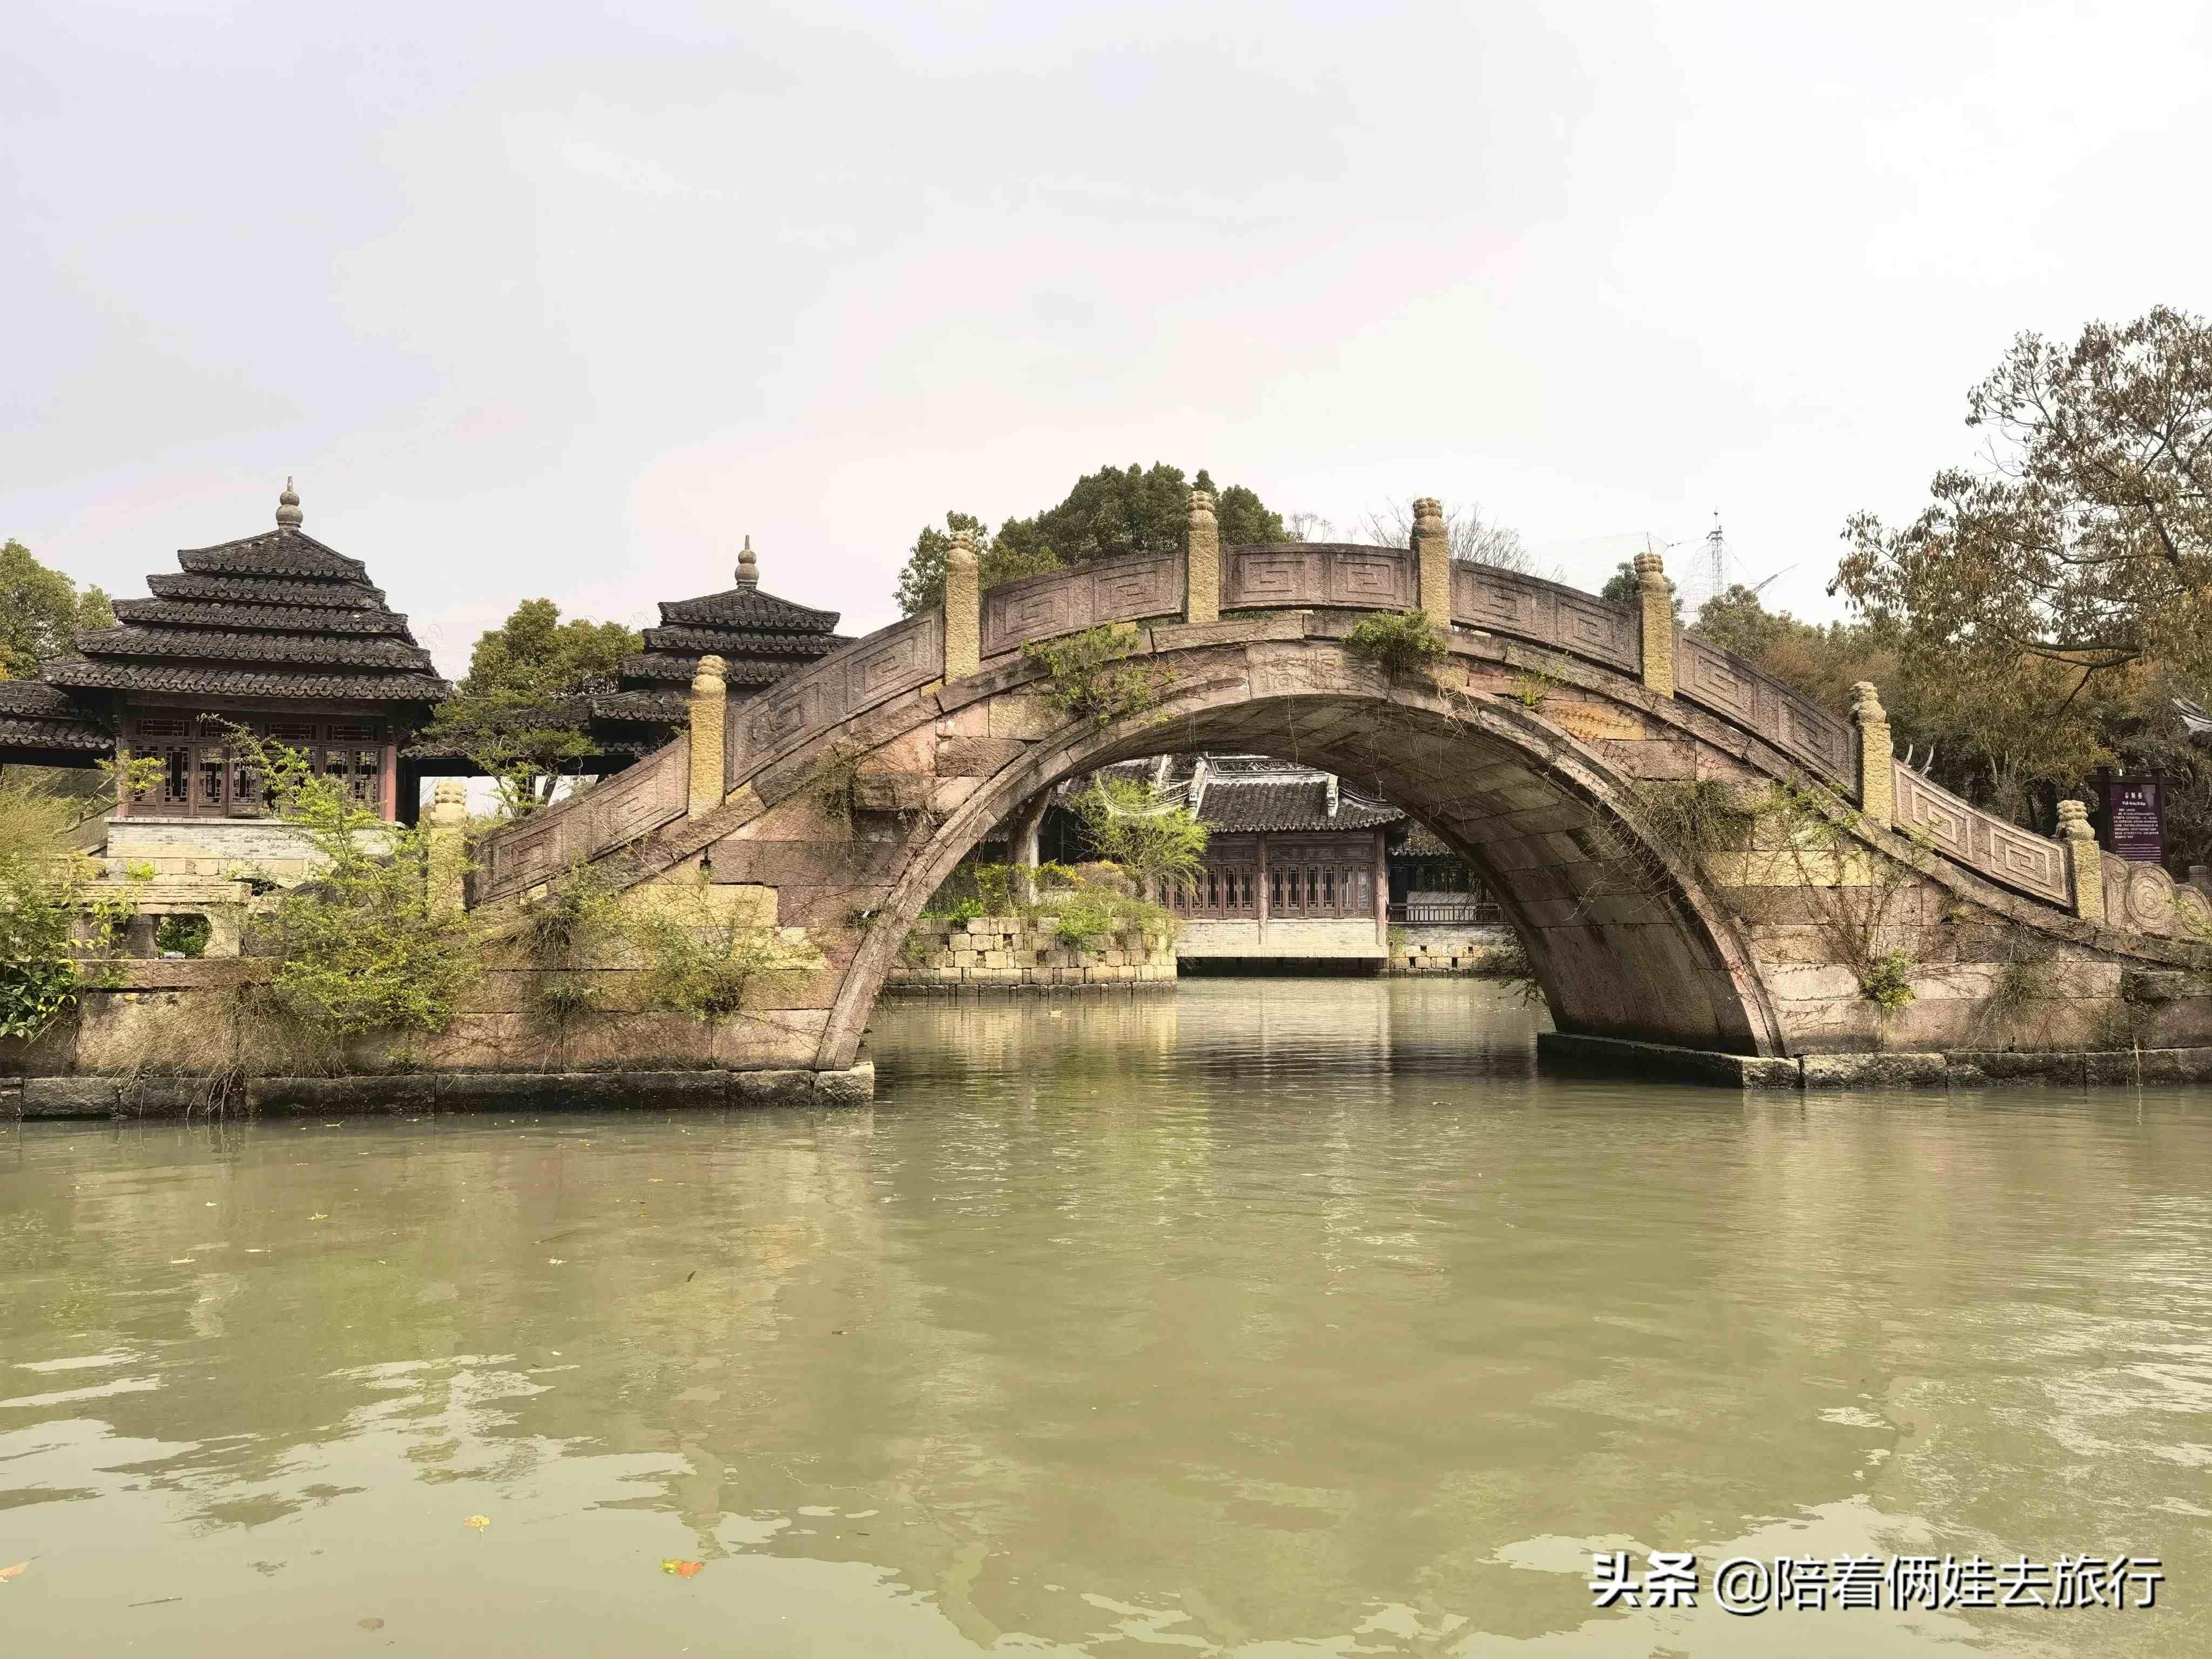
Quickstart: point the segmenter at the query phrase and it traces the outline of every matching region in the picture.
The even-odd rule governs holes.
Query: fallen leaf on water
[[[360,1627],[365,1630],[373,1631],[382,1628],[385,1623],[381,1618],[371,1616],[361,1619],[358,1622]]]
[[[661,1565],[663,1572],[688,1578],[695,1576],[703,1569],[703,1562],[668,1559],[662,1561]]]
[[[471,1528],[480,1530],[491,1525],[490,1517],[481,1515],[475,1515],[467,1517],[465,1523]]]
[[[4,1568],[0,1568],[0,1582],[6,1582],[13,1580],[25,1571],[29,1565],[29,1561],[23,1561]]]

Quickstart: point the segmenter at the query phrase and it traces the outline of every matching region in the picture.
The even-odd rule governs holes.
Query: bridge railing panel
[[[594,859],[685,814],[688,805],[690,739],[683,735],[599,786],[486,837],[476,847],[475,869],[469,878],[469,903],[473,906],[491,902],[556,876],[573,863]]]
[[[1343,544],[1286,543],[1228,546],[1222,550],[1221,610],[1323,608],[1405,610],[1419,605],[1418,568],[1410,550]]]
[[[2106,852],[2101,857],[2105,917],[2109,924],[2141,933],[2203,943],[2212,943],[2212,903],[2195,884],[2176,883],[2161,866],[2131,861]]]
[[[1690,633],[1677,630],[1674,662],[1676,694],[1747,728],[1789,753],[1820,776],[1850,791],[1856,787],[1853,730],[1844,720],[1824,712],[1789,686]]]
[[[2062,844],[2020,828],[1972,805],[1897,761],[1893,761],[1898,828],[1923,837],[1941,853],[2002,884],[2063,906],[2070,906],[2071,894]]]
[[[1080,631],[1100,624],[1182,615],[1185,605],[1186,555],[1178,553],[1136,555],[1021,579],[990,588],[981,596],[981,654],[987,659],[1033,641]]]
[[[1628,609],[1547,580],[1492,566],[1455,561],[1451,572],[1453,621],[1474,629],[1525,638],[1585,657],[1633,675],[1642,672],[1641,645],[1637,617]]]
[[[826,656],[804,672],[771,685],[751,698],[731,705],[726,721],[725,778],[731,787],[787,747],[816,732],[942,676],[944,669],[944,627],[941,611],[933,609],[884,627]]]

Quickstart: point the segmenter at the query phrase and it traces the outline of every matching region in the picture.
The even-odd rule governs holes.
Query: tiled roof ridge
[[[429,673],[267,672],[191,663],[109,662],[64,659],[46,664],[41,672],[51,684],[83,688],[153,691],[176,695],[262,696],[386,702],[436,702],[453,695],[451,684]]]
[[[145,657],[205,659],[221,661],[321,662],[432,671],[430,654],[406,638],[381,637],[332,639],[317,635],[128,626],[83,632],[76,636],[78,647],[88,658],[129,659]]]
[[[284,633],[332,632],[363,635],[410,635],[407,616],[377,606],[356,608],[301,605],[228,604],[221,601],[157,599],[118,599],[112,605],[118,620],[137,624],[162,624],[179,628]]]
[[[376,609],[386,605],[386,591],[369,584],[345,579],[276,578],[216,573],[155,573],[147,578],[149,591],[159,598],[179,600],[206,599],[220,603],[297,603],[342,609]]]
[[[1334,815],[1327,811],[1327,775],[1300,778],[1238,775],[1231,774],[1209,781],[1200,818],[1218,833],[1285,832],[1309,833],[1333,830],[1370,830],[1401,821],[1407,816],[1401,810],[1339,787],[1339,808]]]
[[[366,577],[366,566],[295,528],[282,527],[208,546],[177,550],[179,568],[188,572],[224,572],[283,574],[297,572],[317,574],[349,574],[358,579]]]
[[[842,613],[814,609],[752,588],[740,587],[682,600],[659,602],[662,626],[708,624],[726,617],[740,627],[765,631],[805,634],[833,632]]]
[[[643,631],[644,654],[724,653],[728,650],[755,650],[775,655],[819,656],[850,641],[836,635],[705,627],[696,624],[651,627]]]
[[[630,681],[688,683],[696,674],[702,654],[647,653],[624,658],[618,667],[626,690]],[[776,682],[793,672],[793,665],[772,664],[741,658],[726,661],[724,678],[727,685],[759,685]]]

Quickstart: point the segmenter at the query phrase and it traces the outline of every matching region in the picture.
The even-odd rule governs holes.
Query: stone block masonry
[[[826,1014],[817,1009],[757,1006],[708,1021],[644,1009],[635,989],[635,970],[598,968],[579,974],[602,995],[599,1011],[559,1025],[550,1023],[535,994],[542,974],[527,967],[489,967],[451,1028],[435,1034],[360,1039],[336,1055],[286,1053],[241,994],[270,975],[268,959],[233,958],[123,963],[123,984],[85,992],[80,1007],[31,1043],[0,1040],[0,1119],[177,1115],[210,1111],[404,1111],[520,1108],[853,1103],[873,1097],[872,1061],[824,1069],[813,1064]]]
[[[885,990],[896,992],[958,990],[1170,987],[1177,981],[1175,945],[1133,924],[1082,950],[1063,944],[1054,936],[1055,919],[1048,915],[1033,918],[1014,915],[983,916],[963,921],[924,916],[911,932],[906,950],[886,977]]]
[[[1495,973],[1498,959],[1510,951],[1516,940],[1510,927],[1417,923],[1391,925],[1384,971],[1394,975],[1449,974],[1486,975]]]

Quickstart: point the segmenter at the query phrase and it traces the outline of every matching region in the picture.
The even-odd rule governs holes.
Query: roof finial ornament
[[[303,521],[299,496],[295,488],[293,478],[288,475],[285,487],[280,496],[275,520],[281,530],[295,530],[300,528]]]
[[[747,534],[739,556],[735,578],[738,586],[748,589],[757,588],[758,581],[757,558],[750,545],[750,535]]]

